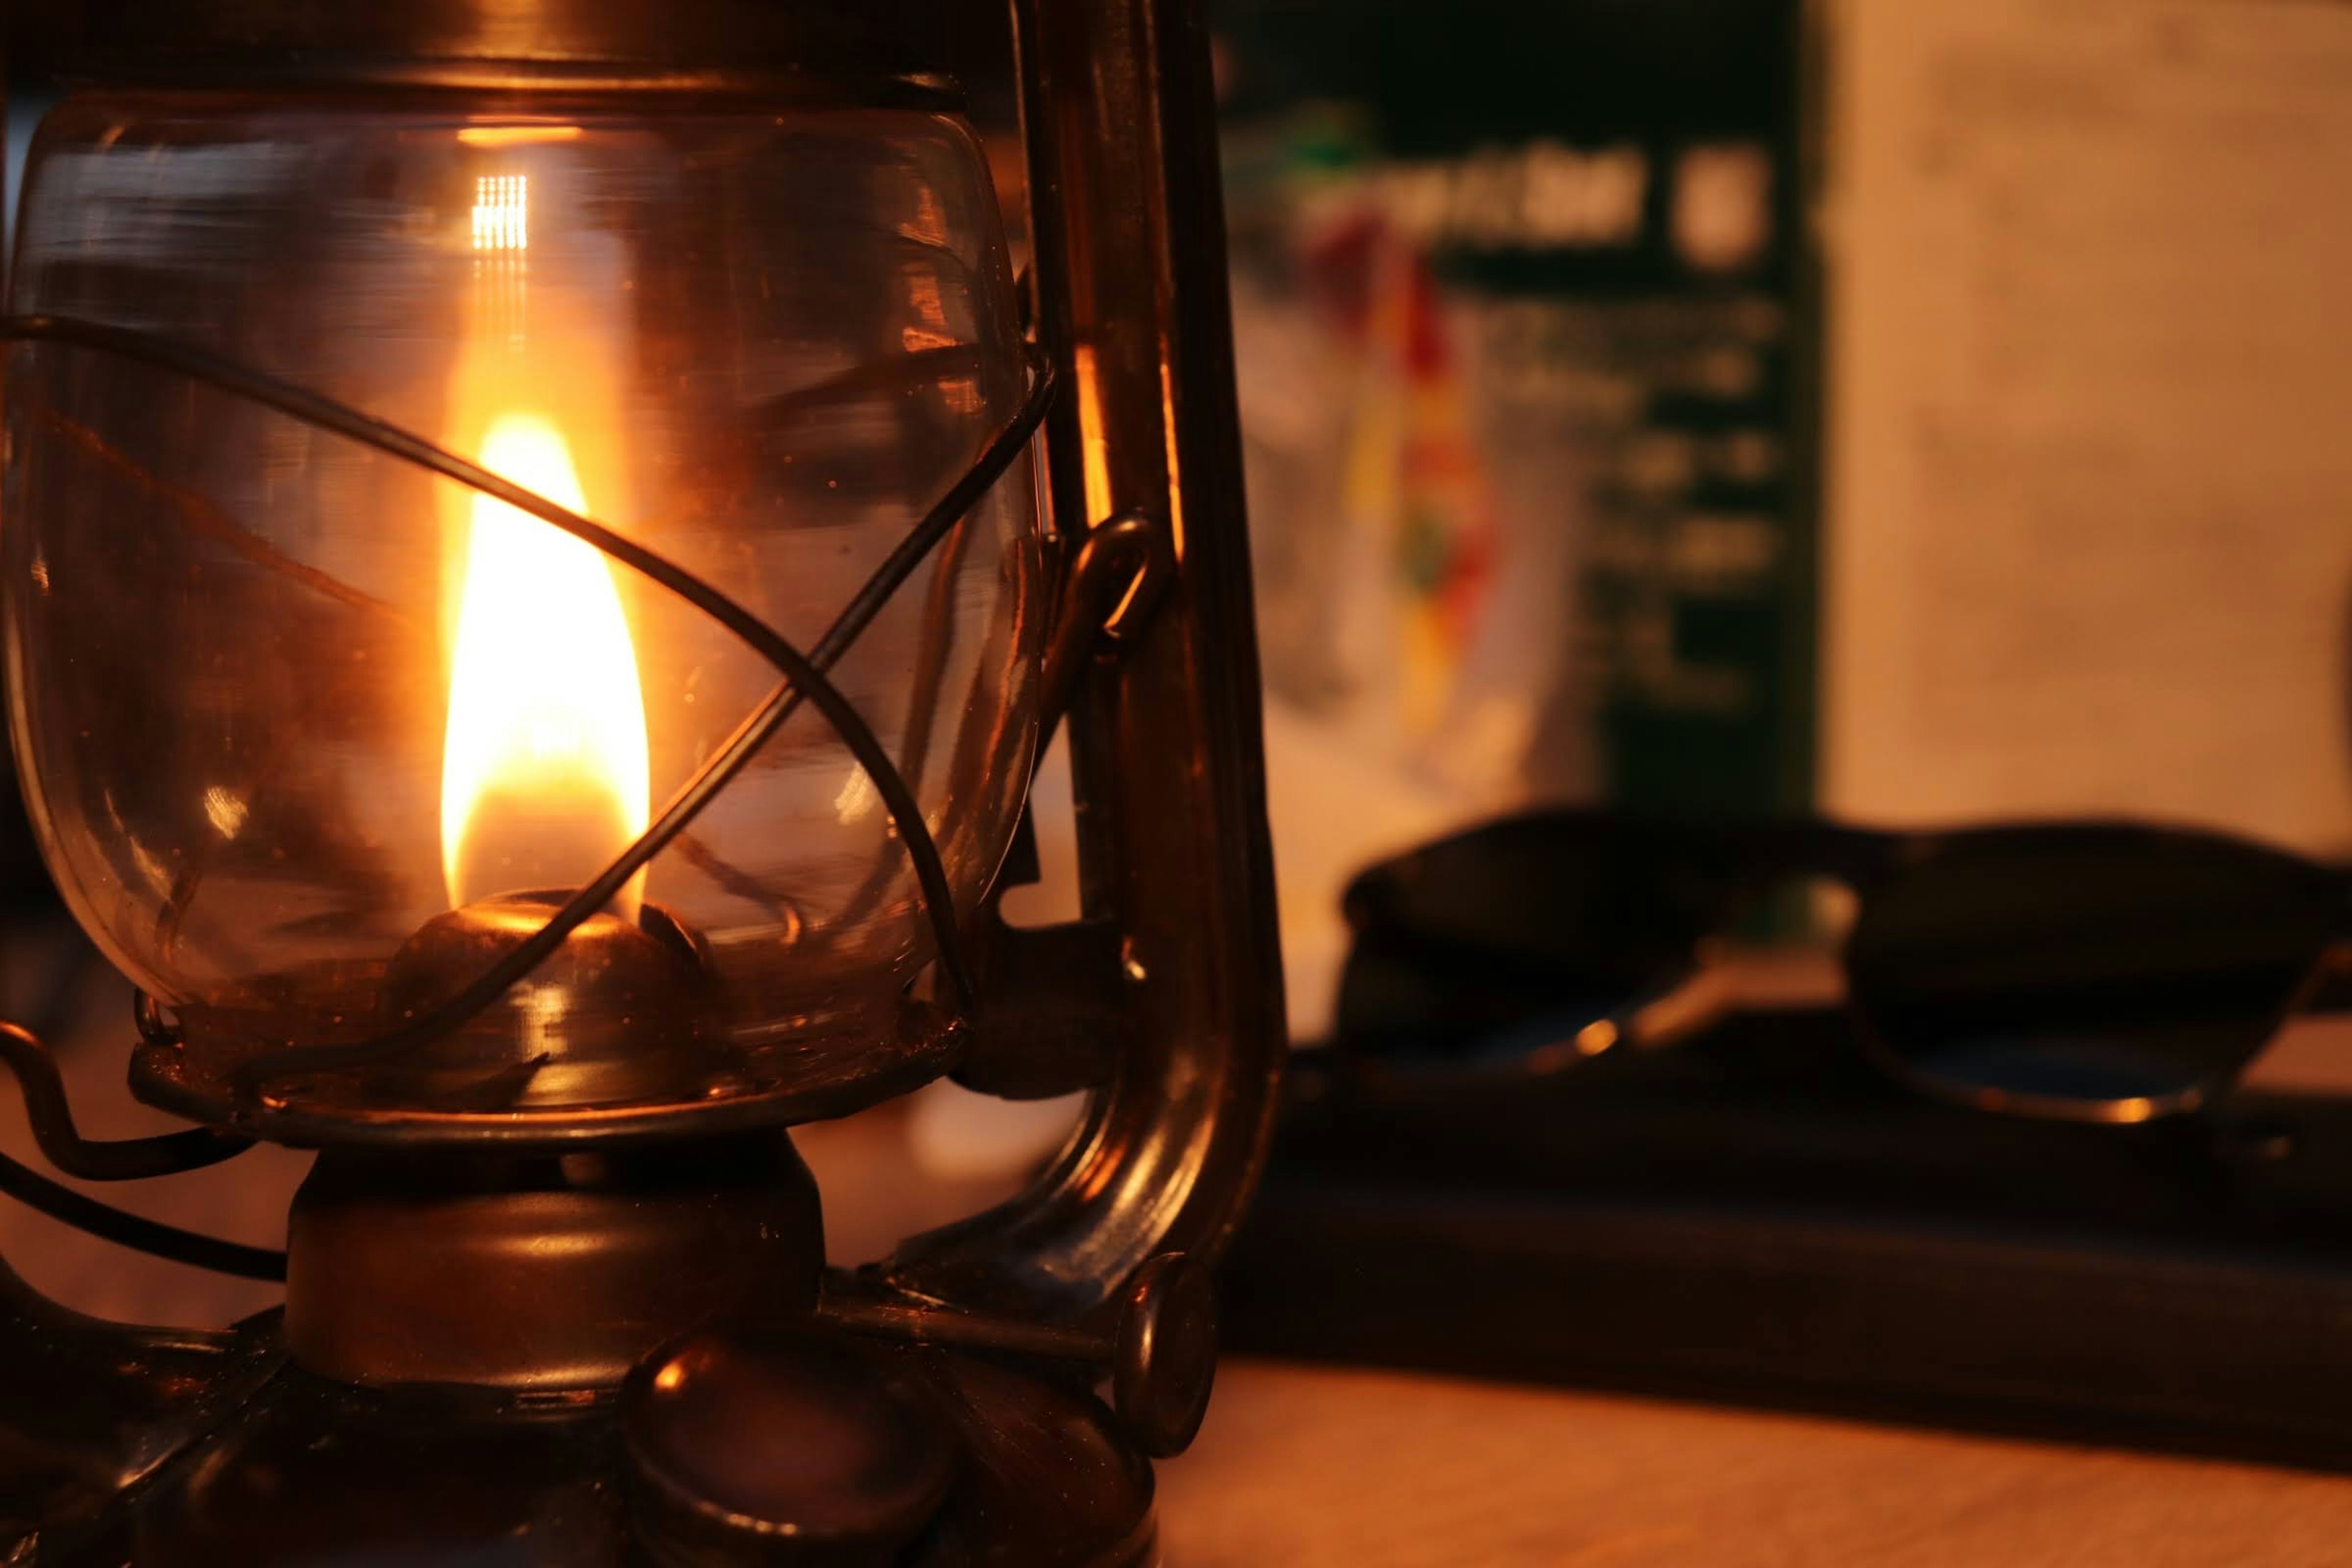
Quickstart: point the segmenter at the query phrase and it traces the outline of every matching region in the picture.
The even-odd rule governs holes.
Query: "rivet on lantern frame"
[[[728,595],[664,556],[409,431],[317,394],[155,334],[74,318],[45,315],[0,318],[0,342],[58,344],[123,358],[171,372],[376,449],[510,505],[577,538],[707,614],[778,669],[782,680],[674,794],[646,829],[527,939],[443,1003],[375,1038],[352,1044],[285,1046],[250,1055],[234,1068],[230,1101],[213,1104],[150,1070],[151,1097],[219,1124],[143,1139],[92,1142],[78,1133],[53,1058],[35,1036],[0,1025],[0,1060],[20,1079],[37,1146],[63,1173],[87,1180],[139,1179],[195,1170],[246,1151],[258,1133],[285,1139],[392,1143],[417,1141],[556,1145],[768,1124],[825,1118],[904,1091],[955,1068],[976,994],[938,848],[899,768],[827,674],[895,594],[1010,470],[1045,422],[1056,384],[1051,359],[1031,340],[1022,341],[1029,384],[1020,406],[846,604],[817,643],[805,653]],[[502,1112],[412,1110],[304,1115],[283,1089],[290,1081],[353,1073],[400,1058],[466,1025],[544,962],[625,882],[683,832],[805,700],[828,720],[887,810],[914,869],[952,1008],[909,1004],[910,1029],[877,1048],[899,1060],[895,1070],[866,1055],[821,1077],[711,1100]],[[1039,752],[1070,701],[1088,654],[1098,640],[1117,640],[1149,613],[1171,565],[1155,523],[1140,514],[1121,514],[1087,533],[1065,574],[1040,682]],[[0,1155],[0,1189],[76,1226],[142,1250],[250,1278],[281,1278],[284,1256],[156,1225],[97,1204]],[[907,357],[912,363],[864,365],[792,396],[795,405],[962,361],[963,350],[927,350]],[[182,1058],[184,1041],[155,1001],[141,993],[136,1011],[143,1054],[169,1063]]]

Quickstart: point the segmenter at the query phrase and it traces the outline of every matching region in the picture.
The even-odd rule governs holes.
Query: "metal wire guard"
[[[695,819],[806,700],[817,706],[870,780],[906,847],[934,935],[939,966],[961,1006],[969,1007],[972,984],[961,952],[952,894],[934,840],[913,794],[872,731],[827,676],[898,588],[1010,468],[1037,430],[1050,404],[1055,380],[1052,364],[1033,343],[1023,343],[1030,384],[1020,407],[845,605],[814,647],[805,653],[719,589],[655,552],[411,432],[315,393],[152,333],[71,317],[36,315],[0,318],[0,341],[72,345],[173,372],[397,458],[515,507],[586,542],[711,616],[778,669],[782,681],[667,801],[647,829],[530,937],[447,1000],[373,1040],[337,1046],[295,1046],[272,1050],[242,1063],[234,1074],[239,1099],[251,1110],[267,1104],[267,1086],[294,1075],[366,1068],[396,1059],[458,1028],[529,974]]]

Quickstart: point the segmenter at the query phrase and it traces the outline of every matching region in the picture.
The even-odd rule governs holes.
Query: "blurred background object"
[[[1890,825],[2119,813],[2237,831],[2325,855],[2352,845],[2352,449],[2337,435],[2352,379],[2352,11],[2304,0],[1585,0],[1566,4],[1226,0],[1228,153],[1240,362],[1268,689],[1269,755],[1296,1026],[1311,1037],[1328,1023],[1339,886],[1362,863],[1441,829],[1531,802],[1741,816],[1811,807]]]
[[[2352,850],[2352,7],[2295,0],[1703,0],[1538,5],[1230,0],[1231,196],[1274,778],[1295,1025],[1328,1027],[1338,888],[1408,838],[1543,804],[1608,808],[1575,868],[1542,868],[1506,844],[1487,877],[1441,880],[1444,847],[1394,863],[1416,897],[1518,929],[1483,946],[1448,930],[1427,973],[1373,948],[1337,1027],[1412,1037],[1360,1084],[1325,1057],[1299,1061],[1296,1115],[1236,1268],[1234,1339],[1262,1351],[2241,1448],[2339,1466],[2352,1448],[2334,1331],[2352,1293],[2346,1139],[2352,1034],[2340,1012],[2295,1022],[2220,1104],[2147,1128],[2019,1128],[1903,1097],[1858,1069],[1825,953],[1853,899],[1811,886],[1708,938],[1653,929],[1675,878],[1596,887],[1666,823],[1700,861],[1713,826],[1803,814],[1906,829],[2118,819],[2229,835],[2339,865]],[[1565,997],[1597,967],[1649,941],[1750,1002],[1685,1052],[1643,1052],[1586,1015],[1500,1019],[1517,961]],[[2038,850],[1910,931],[1952,973],[2004,945],[2039,964],[2063,951],[2050,929],[2104,884]],[[2257,928],[2204,903],[2194,954],[2146,941],[2163,900],[2105,885],[2137,923],[2100,973],[2174,1026],[2187,1011],[2161,994]],[[2301,961],[2283,986],[2342,1000],[2342,982]],[[1992,995],[1983,977],[1925,1011],[1948,1022]],[[1452,1051],[1452,1082],[1399,1064]],[[2079,1024],[2045,1004],[2020,1034]]]
[[[2116,810],[2232,828],[2318,852],[2352,850],[2352,754],[2347,726],[2352,616],[2352,9],[2302,0],[2098,0],[2056,7],[2026,0],[1840,0],[1817,92],[1825,110],[1829,470],[1821,797],[1835,810],[1895,821]]]
[[[1651,5],[1230,0],[1224,6],[1236,331],[1266,676],[1269,762],[1296,1031],[1326,1028],[1339,953],[1338,887],[1366,860],[1462,821],[1533,801],[1633,801],[1669,808],[1754,814],[1808,804],[1812,745],[1811,314],[1800,237],[1800,8],[1790,0],[1676,0]]]

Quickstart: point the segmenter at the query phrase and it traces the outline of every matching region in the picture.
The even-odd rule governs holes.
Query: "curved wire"
[[[854,596],[811,654],[805,655],[727,595],[658,554],[398,426],[214,355],[131,329],[61,316],[0,319],[0,340],[59,342],[99,350],[188,376],[394,456],[499,500],[579,538],[709,615],[782,671],[786,679],[681,788],[644,834],[527,940],[450,999],[376,1040],[344,1046],[289,1047],[243,1063],[235,1074],[241,1092],[257,1098],[265,1082],[289,1074],[365,1066],[393,1058],[457,1028],[535,968],[691,821],[805,700],[817,705],[875,784],[912,860],[934,931],[940,964],[961,1001],[969,1005],[972,986],[960,950],[951,890],[920,808],[864,720],[824,675],[937,543],[1009,468],[1044,418],[1054,383],[1050,362],[1030,346],[1031,388],[1020,409]]]
[[[650,550],[404,429],[245,367],[132,329],[69,318],[31,316],[0,321],[0,337],[28,342],[59,342],[99,350],[182,374],[406,460],[491,496],[581,539],[705,612],[761,654],[816,703],[870,775],[917,864],[928,900],[946,903],[947,882],[919,810],[899,782],[883,776],[894,771],[886,754],[855,710],[807,657],[734,600]],[[616,879],[612,867],[592,885],[604,892],[566,922],[584,895],[570,903],[534,942],[533,965],[620,889],[635,868]],[[395,1032],[395,1037],[422,1032],[437,1037],[479,1007],[456,1012],[446,1004]]]
[[[0,1021],[0,1060],[17,1080],[34,1139],[42,1154],[60,1172],[81,1180],[104,1182],[142,1179],[197,1170],[237,1155],[253,1147],[253,1140],[205,1127],[129,1140],[92,1141],[81,1137],[75,1124],[63,1080],[53,1054],[37,1037],[20,1026]]]
[[[1044,660],[1039,681],[1039,736],[1034,755],[1041,761],[1073,701],[1087,661],[1106,638],[1118,637],[1149,614],[1164,588],[1171,567],[1156,524],[1148,514],[1131,510],[1102,522],[1087,532],[1069,565],[1056,610],[1056,632]]]
[[[56,1220],[93,1236],[152,1256],[236,1277],[281,1284],[286,1279],[286,1253],[191,1232],[142,1216],[93,1199],[47,1178],[10,1157],[0,1153],[0,1192]]]
[[[384,1037],[347,1046],[289,1047],[242,1064],[236,1075],[243,1091],[257,1095],[261,1082],[296,1072],[338,1070],[377,1064],[441,1037],[486,1007],[556,949],[572,931],[600,909],[667,843],[684,830],[806,699],[820,701],[830,688],[820,676],[815,689],[803,689],[788,676],[683,785],[644,834],[530,938],[442,1005]],[[1034,356],[1031,391],[1021,408],[983,450],[980,458],[907,536],[845,607],[808,657],[814,666],[835,663],[918,565],[1010,467],[1045,416],[1054,382],[1050,363]],[[941,872],[937,889],[923,883],[943,969],[964,1005],[969,1006],[973,986],[962,959],[951,900]],[[897,784],[898,774],[885,754],[872,762],[859,756],[881,790],[885,777]],[[918,810],[912,815],[935,872],[940,870],[935,850]],[[919,878],[925,859],[915,857]]]

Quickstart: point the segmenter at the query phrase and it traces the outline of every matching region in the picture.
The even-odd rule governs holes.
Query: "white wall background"
[[[1825,545],[1823,800],[1859,818],[1917,822],[2105,810],[2228,826],[2319,850],[2352,845],[2352,7],[2325,0],[1830,0],[1829,184],[1820,216],[1830,262],[1830,491]]]

